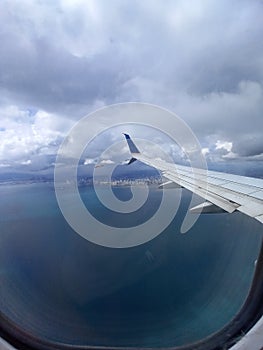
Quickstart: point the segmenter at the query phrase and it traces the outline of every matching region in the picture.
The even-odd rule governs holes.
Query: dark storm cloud
[[[263,9],[259,2],[243,1],[223,2],[189,2],[187,6],[182,2],[167,2],[166,7],[157,3],[151,5],[135,3],[125,4],[116,1],[114,8],[106,2],[98,2],[98,20],[92,23],[92,12],[82,13],[83,2],[79,7],[66,8],[61,5],[31,6],[26,2],[16,8],[24,10],[19,14],[15,12],[16,7],[9,4],[13,2],[7,3],[2,15],[1,24],[4,28],[1,37],[2,54],[0,60],[2,89],[11,96],[36,104],[44,108],[56,109],[57,105],[88,104],[100,99],[108,103],[122,100],[122,90],[126,83],[136,77],[149,80],[174,89],[174,93],[181,91],[197,94],[205,94],[215,91],[235,91],[241,80],[262,81],[262,53],[261,36],[263,28]],[[50,19],[43,24],[37,24],[39,14],[34,20],[34,11],[48,11]],[[131,88],[130,94],[126,91],[125,97],[131,99],[141,97]],[[80,39],[84,40],[79,45],[75,44]],[[81,51],[78,55],[74,55],[74,51]],[[158,100],[162,101],[162,96],[158,96]],[[58,21],[53,19],[58,15]],[[84,24],[91,21],[90,25]]]
[[[178,113],[190,126],[204,144],[213,150],[217,140],[233,142],[233,152],[241,156],[249,156],[260,152],[263,142],[261,136],[263,125],[263,49],[261,37],[263,32],[263,2],[258,0],[188,1],[144,2],[102,1],[61,1],[47,2],[10,0],[1,2],[0,7],[1,30],[0,81],[0,106],[14,105],[23,108],[31,107],[76,120],[97,106],[126,101],[142,101],[161,105]],[[241,143],[240,139],[249,140],[252,134],[254,142]],[[216,150],[223,156],[227,152]]]
[[[112,63],[112,56],[108,57],[104,55],[98,54],[90,58],[75,57],[62,48],[58,49],[49,43],[41,40],[38,40],[29,47],[23,49],[15,47],[12,51],[12,55],[7,51],[0,56],[0,65],[4,67],[1,75],[0,82],[2,90],[12,97],[18,98],[22,101],[39,107],[57,111],[65,105],[90,104],[97,99],[111,102],[120,92],[120,87],[124,80],[129,78],[127,74],[121,75],[118,68],[121,64]]]
[[[263,150],[262,133],[257,134],[259,135],[251,135],[240,140],[240,139],[235,142],[232,149],[233,151],[242,157],[251,157],[261,155],[263,155]]]

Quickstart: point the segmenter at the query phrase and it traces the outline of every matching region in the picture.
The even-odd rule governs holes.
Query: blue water
[[[66,343],[96,345],[161,347],[188,344],[201,339],[219,330],[229,322],[241,308],[249,291],[261,242],[262,225],[238,213],[201,215],[195,226],[184,236],[178,232],[189,201],[189,194],[185,191],[179,211],[173,221],[161,235],[146,244],[126,249],[114,249],[98,246],[83,239],[72,230],[64,219],[57,205],[54,190],[51,184],[32,184],[28,185],[6,185],[0,187],[0,286],[0,306],[2,312],[26,331],[44,339]],[[99,202],[91,186],[80,188],[82,199],[97,218],[120,227],[128,226],[130,222],[141,222],[152,215],[158,207],[161,198],[160,191],[154,185],[150,189],[150,196],[142,211],[125,218],[108,212]],[[129,199],[131,194],[129,187],[115,187],[115,195],[124,200]],[[171,190],[171,206],[173,203],[175,190]]]

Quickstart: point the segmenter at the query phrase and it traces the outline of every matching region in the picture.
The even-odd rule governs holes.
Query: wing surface
[[[205,199],[205,202],[191,209],[194,212],[217,212],[224,211],[230,213],[235,211],[239,211],[263,223],[263,179],[242,176],[220,172],[193,168],[170,163],[162,160],[147,157],[140,152],[128,134],[124,134],[133,158],[140,161],[161,171],[162,175],[169,181],[162,185],[164,189],[166,184],[170,185],[172,181],[179,186],[187,189]]]

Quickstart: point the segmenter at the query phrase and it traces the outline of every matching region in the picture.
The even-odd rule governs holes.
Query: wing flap
[[[225,212],[225,211],[214,204],[210,202],[206,201],[205,202],[200,204],[196,206],[191,208],[190,211],[190,212],[195,213],[214,213]]]
[[[165,172],[165,176],[185,188],[195,193],[201,197],[214,204],[226,211],[230,213],[234,212],[237,208],[239,205],[228,200],[217,194],[210,191],[204,186],[204,187],[198,182],[186,180],[180,176],[176,176],[173,174]]]

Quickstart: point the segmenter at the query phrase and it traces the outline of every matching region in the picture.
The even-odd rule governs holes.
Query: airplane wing
[[[239,211],[263,223],[263,179],[235,175],[221,172],[198,169],[193,169],[190,167],[169,163],[168,162],[147,157],[141,153],[128,134],[124,134],[130,150],[132,157],[129,164],[136,160],[140,161],[161,171],[162,175],[169,180],[160,186],[164,188],[170,186],[172,182],[179,186],[185,188],[205,199],[205,202],[189,210],[193,212],[212,213],[221,211],[231,213],[235,211]]]

